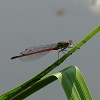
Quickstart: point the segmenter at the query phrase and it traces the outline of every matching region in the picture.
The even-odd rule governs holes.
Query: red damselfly
[[[72,45],[73,44],[72,40],[67,41],[61,42],[49,44],[47,45],[43,45],[31,47],[22,52],[17,56],[14,56],[10,59],[14,59],[18,58],[22,61],[32,61],[42,57],[49,53],[50,51],[55,50],[59,50],[58,53],[58,59],[59,57],[59,52],[63,52],[65,55],[64,51],[67,51],[66,48],[72,48],[71,44]]]

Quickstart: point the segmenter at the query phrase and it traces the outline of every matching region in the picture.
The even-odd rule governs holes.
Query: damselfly
[[[42,57],[49,53],[51,51],[55,50],[59,50],[58,53],[58,59],[59,57],[59,52],[63,52],[65,55],[64,51],[67,51],[66,48],[72,48],[71,44],[72,45],[73,44],[72,40],[67,41],[61,42],[49,44],[47,45],[43,45],[31,47],[22,52],[17,56],[14,56],[10,59],[14,59],[18,58],[22,61],[32,61]]]

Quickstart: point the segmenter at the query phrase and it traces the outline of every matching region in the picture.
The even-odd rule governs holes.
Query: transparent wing
[[[25,62],[28,61],[32,61],[40,58],[44,56],[49,53],[49,52],[57,47],[57,44],[51,44],[47,45],[43,45],[31,47],[22,52],[21,52],[19,56],[21,55],[30,54],[32,55],[30,55],[19,57],[20,60]],[[32,53],[34,54],[31,54]]]

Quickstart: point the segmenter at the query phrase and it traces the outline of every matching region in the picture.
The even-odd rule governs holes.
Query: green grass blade
[[[77,67],[73,66],[70,66],[59,72],[43,78],[35,83],[25,90],[21,92],[21,93],[10,99],[11,100],[20,100],[24,99],[28,96],[42,88],[54,81],[58,79],[60,82],[63,88],[68,99],[69,100],[92,100],[92,98],[87,86],[85,81],[80,71]]]
[[[67,68],[66,67],[66,71],[65,69],[61,71],[61,76],[58,75],[58,78],[60,82],[61,83],[66,95],[68,99],[69,100],[92,100],[92,97],[87,86],[83,76],[82,75],[82,74],[78,68],[73,66],[71,66]]]
[[[47,74],[52,70],[58,66],[67,58],[79,48],[86,42],[91,38],[98,32],[100,31],[100,25],[98,26],[84,38],[73,48],[67,53],[58,60],[43,71],[28,81],[16,88],[0,96],[0,98],[6,98],[3,100],[7,100],[12,97],[13,97],[18,94],[22,92],[24,90],[25,90],[31,86],[31,84],[33,84],[39,80]]]

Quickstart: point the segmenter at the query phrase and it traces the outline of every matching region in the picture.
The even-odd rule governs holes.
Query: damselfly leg
[[[64,50],[65,51],[69,52],[68,51],[66,48],[62,48],[59,52],[58,50],[58,60],[59,58],[59,53],[62,52],[63,52],[64,56],[65,54]],[[74,48],[72,47],[67,47],[70,48]]]

